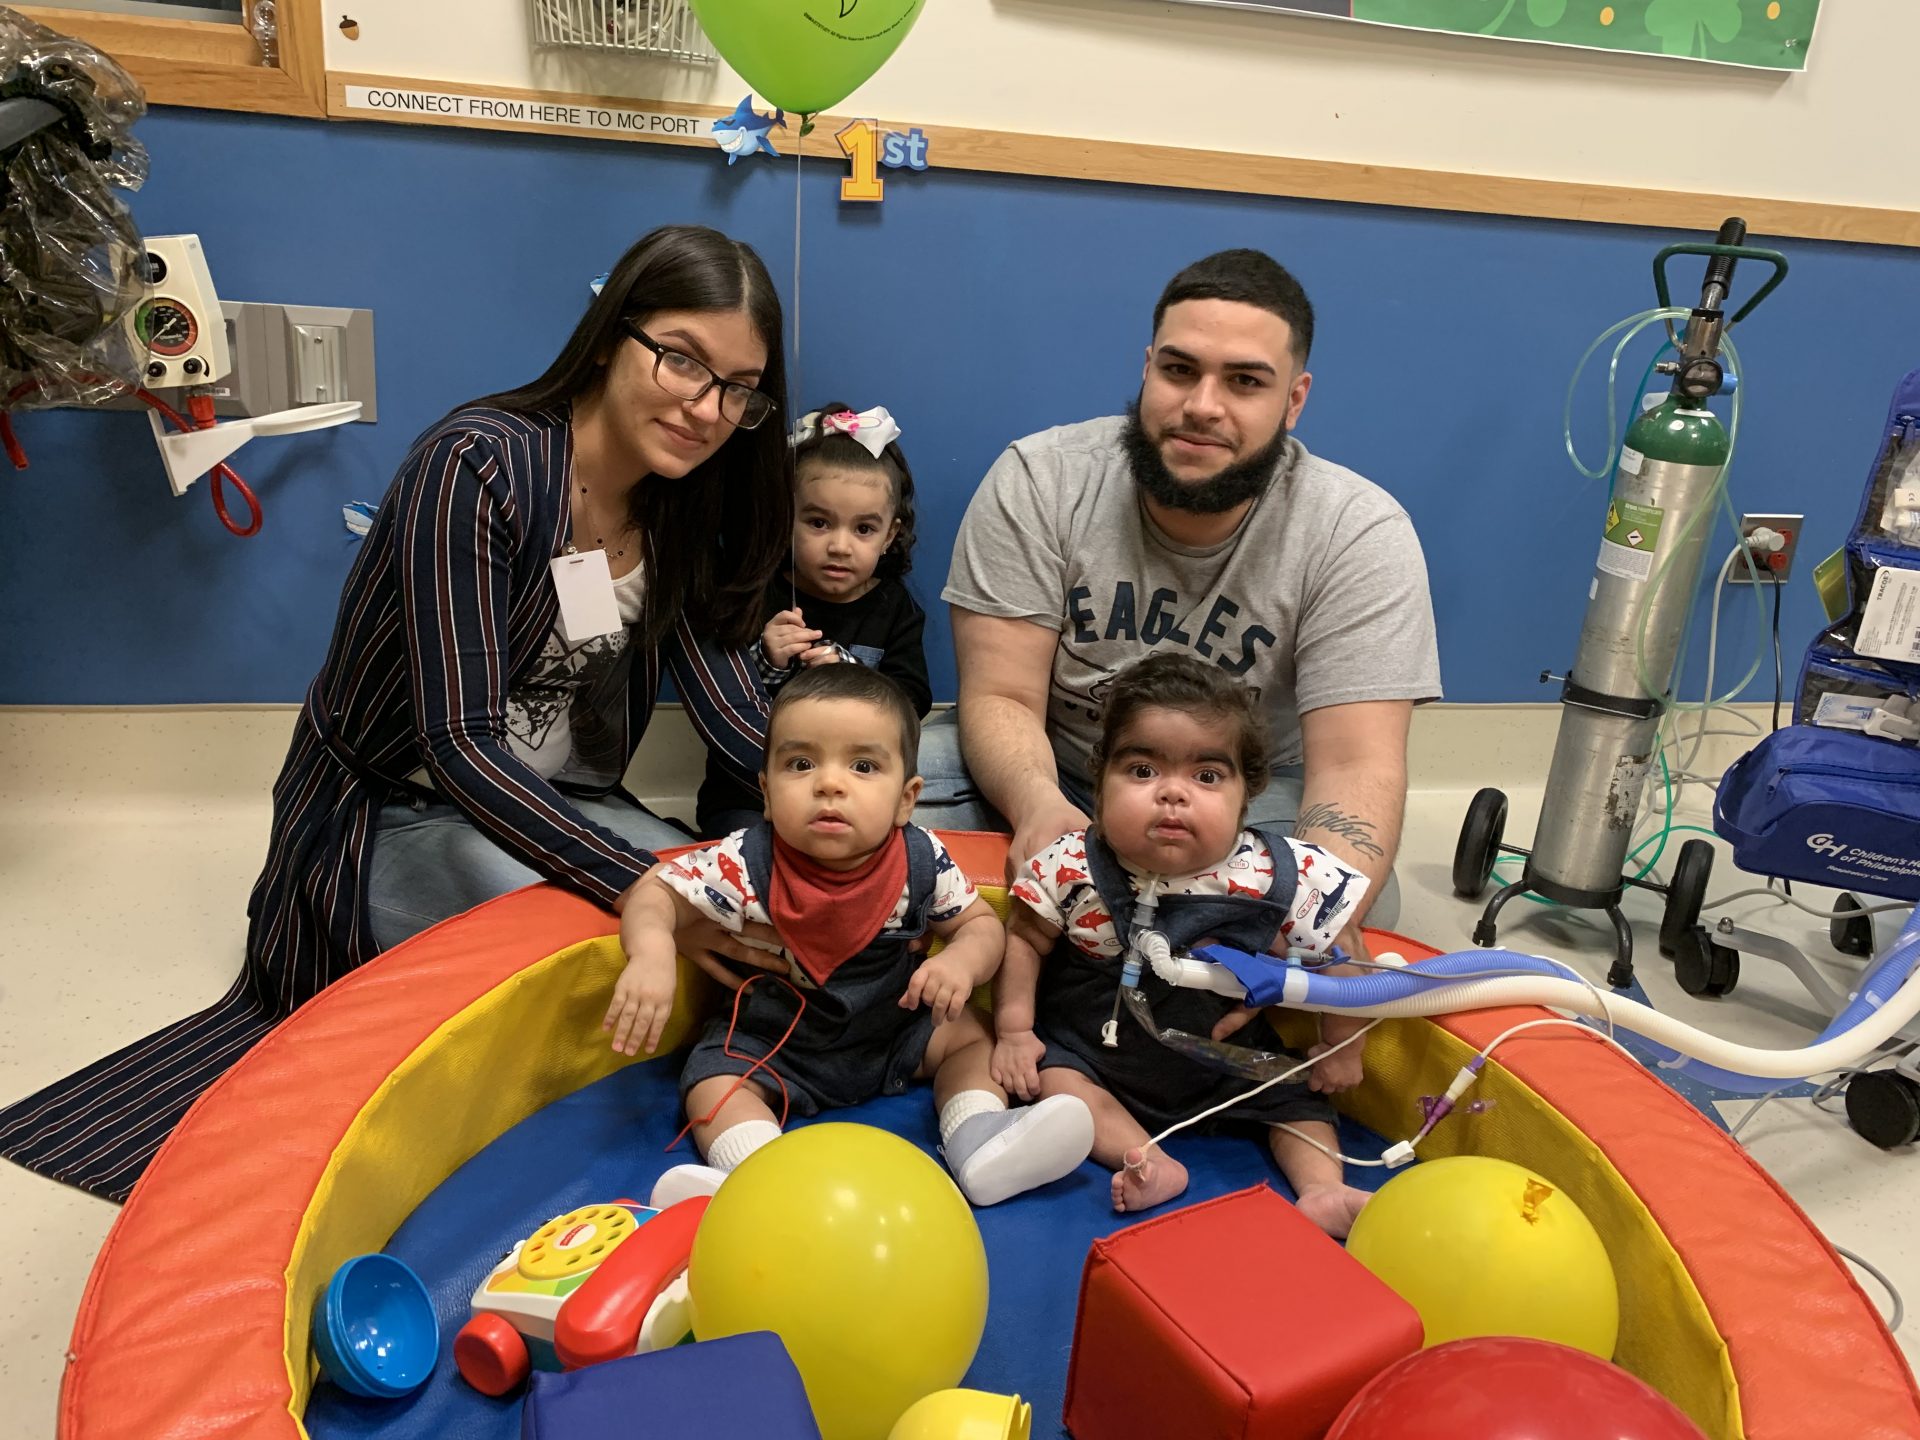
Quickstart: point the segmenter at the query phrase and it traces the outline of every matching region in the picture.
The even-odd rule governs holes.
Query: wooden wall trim
[[[203,21],[157,19],[43,6],[16,6],[27,17],[98,47],[125,67],[144,90],[149,104],[321,117],[326,113],[324,38],[321,0],[279,0],[279,57],[275,66],[261,65],[259,47],[243,25]]]
[[[1920,248],[1920,211],[1758,197],[1687,192],[1237,153],[923,124],[934,168],[1016,174],[1425,209],[1713,232],[1728,215],[1742,215],[1758,238],[1800,238]],[[329,71],[326,109],[332,118],[457,126],[688,145],[712,145],[704,134],[613,133],[599,127],[488,116],[372,111],[347,105],[348,86],[485,97],[539,105],[716,117],[731,112],[725,107]],[[852,116],[822,116],[803,153],[841,160],[833,133]],[[790,129],[775,138],[784,154],[799,143]]]
[[[204,64],[258,65],[260,52],[249,31],[239,23],[159,19],[50,6],[16,6],[18,13],[64,34],[76,36],[120,59],[123,54]]]
[[[280,19],[280,42],[279,69],[308,108],[300,112],[324,116],[327,102],[325,15],[322,0],[277,0]]]
[[[935,168],[1449,211],[1698,231],[1713,230],[1727,215],[1742,214],[1755,237],[1812,239],[1920,248],[1920,211],[1738,195],[1712,194],[1239,153],[925,124]],[[95,43],[124,64],[146,90],[150,104],[574,135],[675,144],[710,145],[705,134],[613,132],[591,126],[489,116],[370,112],[347,104],[349,85],[449,93],[556,106],[718,117],[727,107],[327,71],[321,0],[280,0],[281,45],[278,65],[262,67],[252,38],[240,25],[157,20],[39,6],[18,7],[36,20]],[[833,133],[852,116],[821,116],[803,151],[840,161]],[[785,152],[799,142],[789,130],[779,140]]]

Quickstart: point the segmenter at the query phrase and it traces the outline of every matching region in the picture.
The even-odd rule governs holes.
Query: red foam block
[[[1420,1349],[1424,1333],[1417,1313],[1274,1191],[1260,1185],[1148,1220],[1094,1243],[1084,1266],[1063,1418],[1075,1440],[1131,1440],[1158,1434],[1244,1440],[1319,1440],[1348,1401],[1379,1371]]]

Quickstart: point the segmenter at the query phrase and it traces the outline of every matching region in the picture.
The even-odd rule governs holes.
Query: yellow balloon
[[[886,1440],[895,1421],[919,1398],[956,1385],[972,1362],[984,1330],[988,1296],[988,1263],[968,1202],[938,1164],[907,1141],[873,1127],[840,1123],[801,1128],[757,1150],[726,1179],[698,1226],[688,1271],[695,1335],[702,1340],[762,1330],[779,1334],[804,1381],[824,1440]]]
[[[1478,1336],[1517,1336],[1559,1342],[1611,1360],[1618,1336],[1619,1311],[1616,1277],[1602,1240],[1587,1217],[1564,1191],[1527,1168],[1491,1157],[1458,1156],[1422,1163],[1391,1180],[1362,1211],[1348,1241],[1349,1252],[1415,1308],[1422,1318],[1427,1346]]]
[[[913,1404],[893,1427],[888,1440],[1031,1440],[1031,1406],[1018,1397],[966,1389],[951,1389],[934,1392]]]

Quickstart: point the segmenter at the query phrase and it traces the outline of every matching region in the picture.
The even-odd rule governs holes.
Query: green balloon
[[[691,0],[694,12],[719,53],[767,102],[804,116],[831,108],[852,93],[889,59],[919,17],[926,0]]]

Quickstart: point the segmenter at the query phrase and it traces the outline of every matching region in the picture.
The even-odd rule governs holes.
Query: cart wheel
[[[1874,945],[1874,935],[1871,917],[1864,912],[1865,908],[1851,892],[1840,894],[1834,907],[1835,917],[1830,922],[1830,941],[1834,949],[1842,954],[1870,959]]]
[[[1857,1133],[1879,1148],[1891,1149],[1912,1143],[1920,1134],[1920,1085],[1906,1075],[1892,1069],[1857,1074],[1848,1085],[1844,1096],[1848,1120]]]
[[[509,1393],[527,1379],[531,1368],[529,1352],[523,1338],[504,1317],[490,1312],[482,1312],[473,1316],[456,1335],[454,1350],[457,1369],[469,1385],[486,1395],[500,1397]]]
[[[1457,843],[1452,866],[1452,885],[1456,895],[1470,899],[1479,897],[1486,889],[1498,856],[1508,810],[1507,796],[1496,788],[1483,788],[1476,793],[1469,805]]]
[[[1740,968],[1738,951],[1714,941],[1705,926],[1695,925],[1681,941],[1674,952],[1676,980],[1688,995],[1719,998],[1731,992],[1738,983]]]
[[[1660,930],[1660,950],[1663,955],[1673,958],[1689,932],[1698,924],[1712,870],[1714,855],[1712,846],[1706,840],[1692,839],[1682,845],[1673,877],[1667,888],[1667,899]]]

